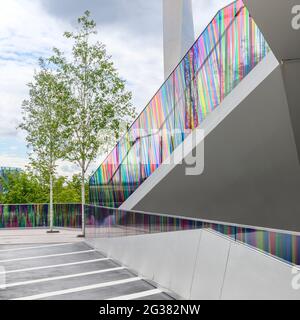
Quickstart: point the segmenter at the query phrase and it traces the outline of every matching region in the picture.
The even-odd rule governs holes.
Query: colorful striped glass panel
[[[119,207],[160,165],[163,161],[167,159],[193,129],[198,127],[201,123],[223,100],[254,67],[267,55],[269,48],[261,33],[241,0],[239,0],[219,11],[191,48],[186,55],[149,103],[129,130],[93,175],[90,180],[90,202],[95,204],[112,207]]]
[[[114,208],[108,208],[89,205],[85,208],[86,216],[86,238],[100,238],[119,237],[168,232],[199,229],[205,229],[213,231],[228,237],[233,241],[237,241],[273,256],[286,262],[296,265],[300,265],[300,236],[296,234],[263,230],[252,228],[236,227],[238,226],[204,222],[204,221],[178,217],[149,214],[145,213],[119,210]]]
[[[50,222],[48,210],[48,204],[22,204],[10,205],[0,204],[0,228],[24,228],[49,227],[49,222]],[[53,223],[55,227],[81,228],[81,204],[54,204],[53,209],[54,216]]]

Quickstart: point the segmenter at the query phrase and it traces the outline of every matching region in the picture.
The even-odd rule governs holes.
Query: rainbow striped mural
[[[0,228],[28,228],[45,227],[45,228],[49,226],[48,204],[22,204],[10,205],[0,204]],[[81,204],[54,204],[54,227],[81,228]]]
[[[231,240],[240,242],[271,255],[291,264],[300,265],[300,236],[295,234],[239,227],[231,225],[227,225],[210,223],[199,220],[186,219],[172,216],[168,216],[149,214],[139,212],[125,211],[112,208],[107,208],[89,205],[91,206],[86,206],[86,237],[89,239],[101,238],[120,237],[167,232],[200,229],[206,229],[214,231],[231,238]]]
[[[174,150],[194,128],[198,127],[208,114],[212,112],[244,77],[267,55],[269,48],[261,33],[241,0],[239,0],[219,11],[174,71],[155,95],[124,136],[90,179],[90,203],[113,207],[117,207],[129,197],[136,189],[142,183],[152,174],[163,161],[169,157]]]

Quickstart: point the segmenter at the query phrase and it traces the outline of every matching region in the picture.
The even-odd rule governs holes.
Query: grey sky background
[[[41,56],[46,57],[51,53],[51,49],[55,46],[60,48],[67,53],[70,48],[62,35],[65,30],[72,30],[78,17],[86,10],[90,10],[98,28],[97,38],[105,44],[110,55],[122,78],[126,80],[128,89],[133,92],[133,102],[137,110],[142,110],[163,82],[163,45],[162,22],[162,0],[16,0],[0,0],[0,104],[1,115],[0,120],[0,166],[15,166],[24,167],[28,160],[24,133],[16,129],[21,119],[21,103],[28,95],[27,83],[31,81],[34,71],[37,67],[37,59]],[[197,37],[219,9],[232,1],[228,0],[193,0],[195,33]],[[61,163],[59,174],[69,175],[77,171],[76,167],[68,163]],[[99,165],[99,158],[94,164],[92,169]]]

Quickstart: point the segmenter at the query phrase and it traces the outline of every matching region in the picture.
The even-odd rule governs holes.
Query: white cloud
[[[233,0],[208,0],[210,1],[204,0],[192,0],[193,2],[194,23],[195,27],[195,33],[198,37],[204,29],[210,22],[216,14],[218,10],[219,10],[233,2]]]
[[[0,155],[0,161],[1,167],[15,167],[23,169],[25,169],[25,168],[27,164],[27,160],[21,157],[13,156]]]
[[[27,97],[28,91],[26,85],[32,78],[38,57],[49,55],[53,46],[61,48],[67,52],[66,41],[62,38],[63,31],[71,29],[70,25],[44,11],[37,0],[10,0],[2,3],[0,14],[0,106],[1,113],[0,122],[0,140],[15,137],[15,149],[25,144],[24,133],[16,130],[21,118],[21,103]],[[99,32],[98,38],[107,45],[107,50],[111,55],[122,77],[127,81],[129,90],[133,91],[133,103],[140,111],[149,100],[159,86],[162,81],[162,68],[161,47],[156,47],[156,42],[144,41],[143,36],[139,38],[125,30],[120,30],[105,25]],[[27,162],[27,154],[11,156],[11,150],[3,147],[0,151],[0,164],[24,167]],[[74,165],[61,162],[59,173],[69,174],[76,171]],[[97,164],[92,167],[96,168]]]
[[[61,32],[61,25],[54,19],[44,14],[36,1],[20,0],[12,0],[1,3],[0,20],[0,106],[1,113],[0,128],[1,137],[8,135],[17,135],[16,126],[17,126],[21,116],[20,108],[23,100],[27,94],[26,84],[31,80],[39,56],[48,54],[53,45],[63,45],[64,41],[60,38]]]
[[[28,64],[28,62],[34,63],[35,58],[48,52],[54,45],[64,45],[61,31],[66,25],[65,23],[46,14],[36,0],[10,0],[8,1],[2,1],[0,15],[0,29],[1,51],[1,56],[9,58],[14,58],[21,62]]]
[[[32,78],[38,57],[49,55],[53,46],[59,47],[64,51],[68,51],[67,44],[62,35],[65,30],[69,30],[71,21],[64,20],[48,13],[39,0],[1,0],[0,23],[0,109],[1,114],[0,121],[0,165],[7,165],[24,167],[27,162],[27,156],[24,147],[25,143],[24,133],[16,130],[21,118],[21,105],[28,92],[26,85]],[[143,31],[123,28],[115,21],[114,25],[103,24],[99,21],[99,30],[98,39],[105,43],[120,74],[127,82],[129,90],[133,91],[133,103],[140,112],[163,82],[162,35],[148,34],[144,37]],[[205,1],[194,0],[196,35],[206,25],[219,8],[229,0],[212,0],[210,5]],[[77,170],[74,165],[60,162],[59,173],[69,175]],[[11,148],[7,147],[1,141],[10,141]],[[99,163],[99,160],[93,164],[92,169],[96,168]],[[157,29],[157,25],[152,27]]]
[[[146,42],[142,37],[136,37],[128,31],[106,26],[105,28],[100,28],[99,35],[100,40],[107,45],[108,53],[112,55],[112,58],[122,78],[126,79],[128,89],[133,92],[133,102],[138,111],[141,111],[146,105],[160,86],[163,81],[163,73],[162,42],[159,47],[155,41],[148,37]]]
[[[33,74],[33,70],[32,66],[28,65],[24,65],[17,62],[11,61],[6,61],[4,64],[3,60],[0,64],[0,97],[1,95],[0,104],[1,115],[0,120],[0,135],[2,138],[6,136],[16,136],[18,133],[16,129],[21,118],[21,114],[20,110],[22,101],[26,95],[26,84],[31,78]]]

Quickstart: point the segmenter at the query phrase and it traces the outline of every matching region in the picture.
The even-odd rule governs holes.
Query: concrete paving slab
[[[79,242],[77,243],[70,243],[64,244],[60,246],[48,247],[43,246],[39,247],[30,247],[27,249],[23,247],[22,249],[14,250],[9,251],[9,249],[2,249],[0,244],[0,261],[6,259],[6,260],[16,258],[20,259],[22,258],[38,256],[43,255],[65,254],[73,252],[79,252],[81,251],[94,250],[84,242]]]
[[[63,300],[103,300],[121,296],[123,295],[127,295],[149,290],[154,289],[154,287],[148,283],[142,280],[138,280],[140,281],[136,281],[126,284],[119,284],[121,285],[97,289],[85,291],[74,293],[53,297],[47,298],[50,300],[58,300],[56,299]]]
[[[49,269],[45,269],[29,271],[8,273],[6,275],[6,283],[13,283],[23,281],[27,281],[41,279],[51,277],[64,276],[72,274],[77,274],[83,272],[90,272],[98,270],[103,270],[120,267],[120,266],[111,260],[104,260],[106,261],[101,261],[88,264],[71,266],[57,267]]]
[[[48,229],[0,229],[0,249],[6,245],[42,244],[49,243],[78,242],[82,242],[84,239],[76,237],[82,232],[78,229],[70,230],[72,229],[56,229],[61,232],[51,234],[47,233]]]
[[[96,259],[105,257],[101,254],[95,251],[96,252],[89,252],[73,255],[54,257],[43,258],[43,259],[26,260],[15,262],[14,261],[8,262],[2,262],[1,265],[7,270],[13,270],[19,268],[24,268],[35,267],[52,265],[70,263],[80,261],[84,261],[90,259]]]
[[[156,289],[153,285],[138,277],[129,270],[90,247],[83,239],[77,238],[78,230],[61,230],[61,234],[47,234],[45,229],[33,229],[13,230],[0,230],[0,266],[4,272],[6,280],[7,289],[0,289],[0,300],[15,299],[23,299],[27,297],[50,300],[94,300],[111,299],[122,296],[131,296],[143,298],[143,292]],[[163,300],[172,298],[158,290],[154,294],[145,296],[145,300],[158,299]]]
[[[133,300],[174,300],[173,298],[166,294],[162,293],[161,294],[157,294],[144,297],[136,299]]]

